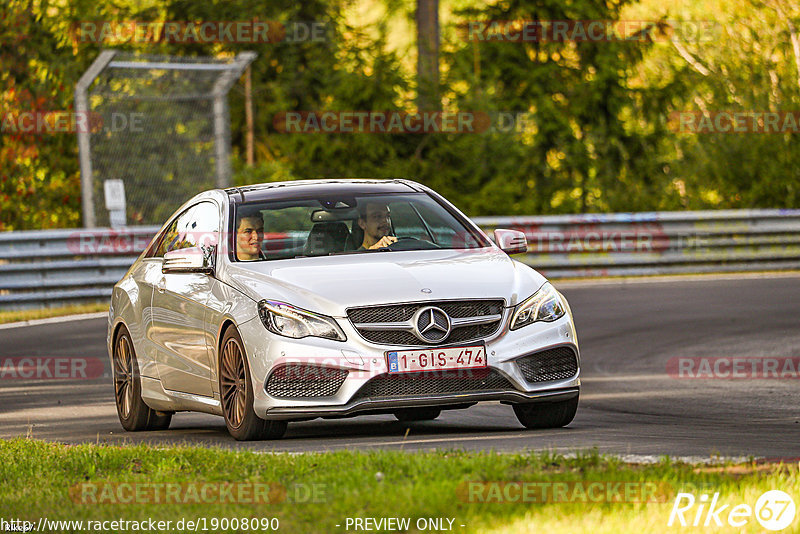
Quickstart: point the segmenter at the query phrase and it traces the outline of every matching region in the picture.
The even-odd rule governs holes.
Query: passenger
[[[236,234],[236,256],[238,260],[248,261],[265,259],[261,246],[264,236],[264,226],[263,217],[260,211],[245,211],[242,213],[237,213],[238,219]]]

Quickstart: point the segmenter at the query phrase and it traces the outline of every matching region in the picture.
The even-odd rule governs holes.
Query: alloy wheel
[[[222,402],[226,417],[232,427],[237,428],[241,425],[245,415],[247,385],[245,364],[241,348],[235,338],[229,338],[223,349],[221,372]]]
[[[134,401],[133,397],[134,393],[133,382],[134,378],[130,344],[127,336],[119,336],[115,347],[114,368],[114,378],[116,401],[123,418],[129,417]]]

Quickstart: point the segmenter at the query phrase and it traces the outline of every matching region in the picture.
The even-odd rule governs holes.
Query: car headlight
[[[273,333],[290,338],[318,337],[341,341],[346,341],[346,336],[333,318],[307,311],[282,302],[264,300],[259,303],[259,315],[265,327]]]
[[[518,305],[514,313],[511,323],[511,331],[538,321],[551,322],[557,320],[565,314],[565,307],[554,287],[548,282],[543,285],[534,295]]]

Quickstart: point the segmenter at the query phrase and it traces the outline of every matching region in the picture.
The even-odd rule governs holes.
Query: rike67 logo
[[[698,500],[692,493],[677,493],[668,521],[668,526],[676,525],[697,527],[722,526],[726,523],[731,527],[741,528],[748,524],[754,517],[763,528],[772,531],[780,531],[790,526],[795,518],[796,508],[794,501],[787,493],[779,490],[770,490],[761,495],[757,500],[754,507],[743,503],[733,505],[721,502],[719,493],[714,493],[709,503],[709,496],[703,493]]]

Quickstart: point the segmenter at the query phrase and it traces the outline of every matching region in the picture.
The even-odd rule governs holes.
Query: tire
[[[579,399],[578,395],[574,398],[563,401],[549,403],[545,402],[539,403],[521,404],[517,404],[513,406],[515,414],[520,423],[529,429],[559,428],[567,425],[573,420],[577,410]]]
[[[427,407],[425,408],[411,408],[399,410],[394,412],[395,417],[402,422],[427,421],[436,419],[441,413],[441,409],[433,407]]]
[[[123,428],[128,431],[164,430],[169,427],[173,413],[158,412],[145,405],[141,395],[141,380],[139,367],[131,337],[126,327],[122,325],[117,334],[113,347],[112,358],[113,376],[115,395],[115,402],[119,419]]]
[[[254,392],[251,380],[249,365],[241,338],[235,327],[231,326],[225,331],[218,358],[218,364],[219,388],[223,414],[227,428],[232,437],[239,441],[247,441],[265,439],[278,439],[283,436],[287,428],[287,423],[283,421],[269,421],[259,418],[253,410]]]

